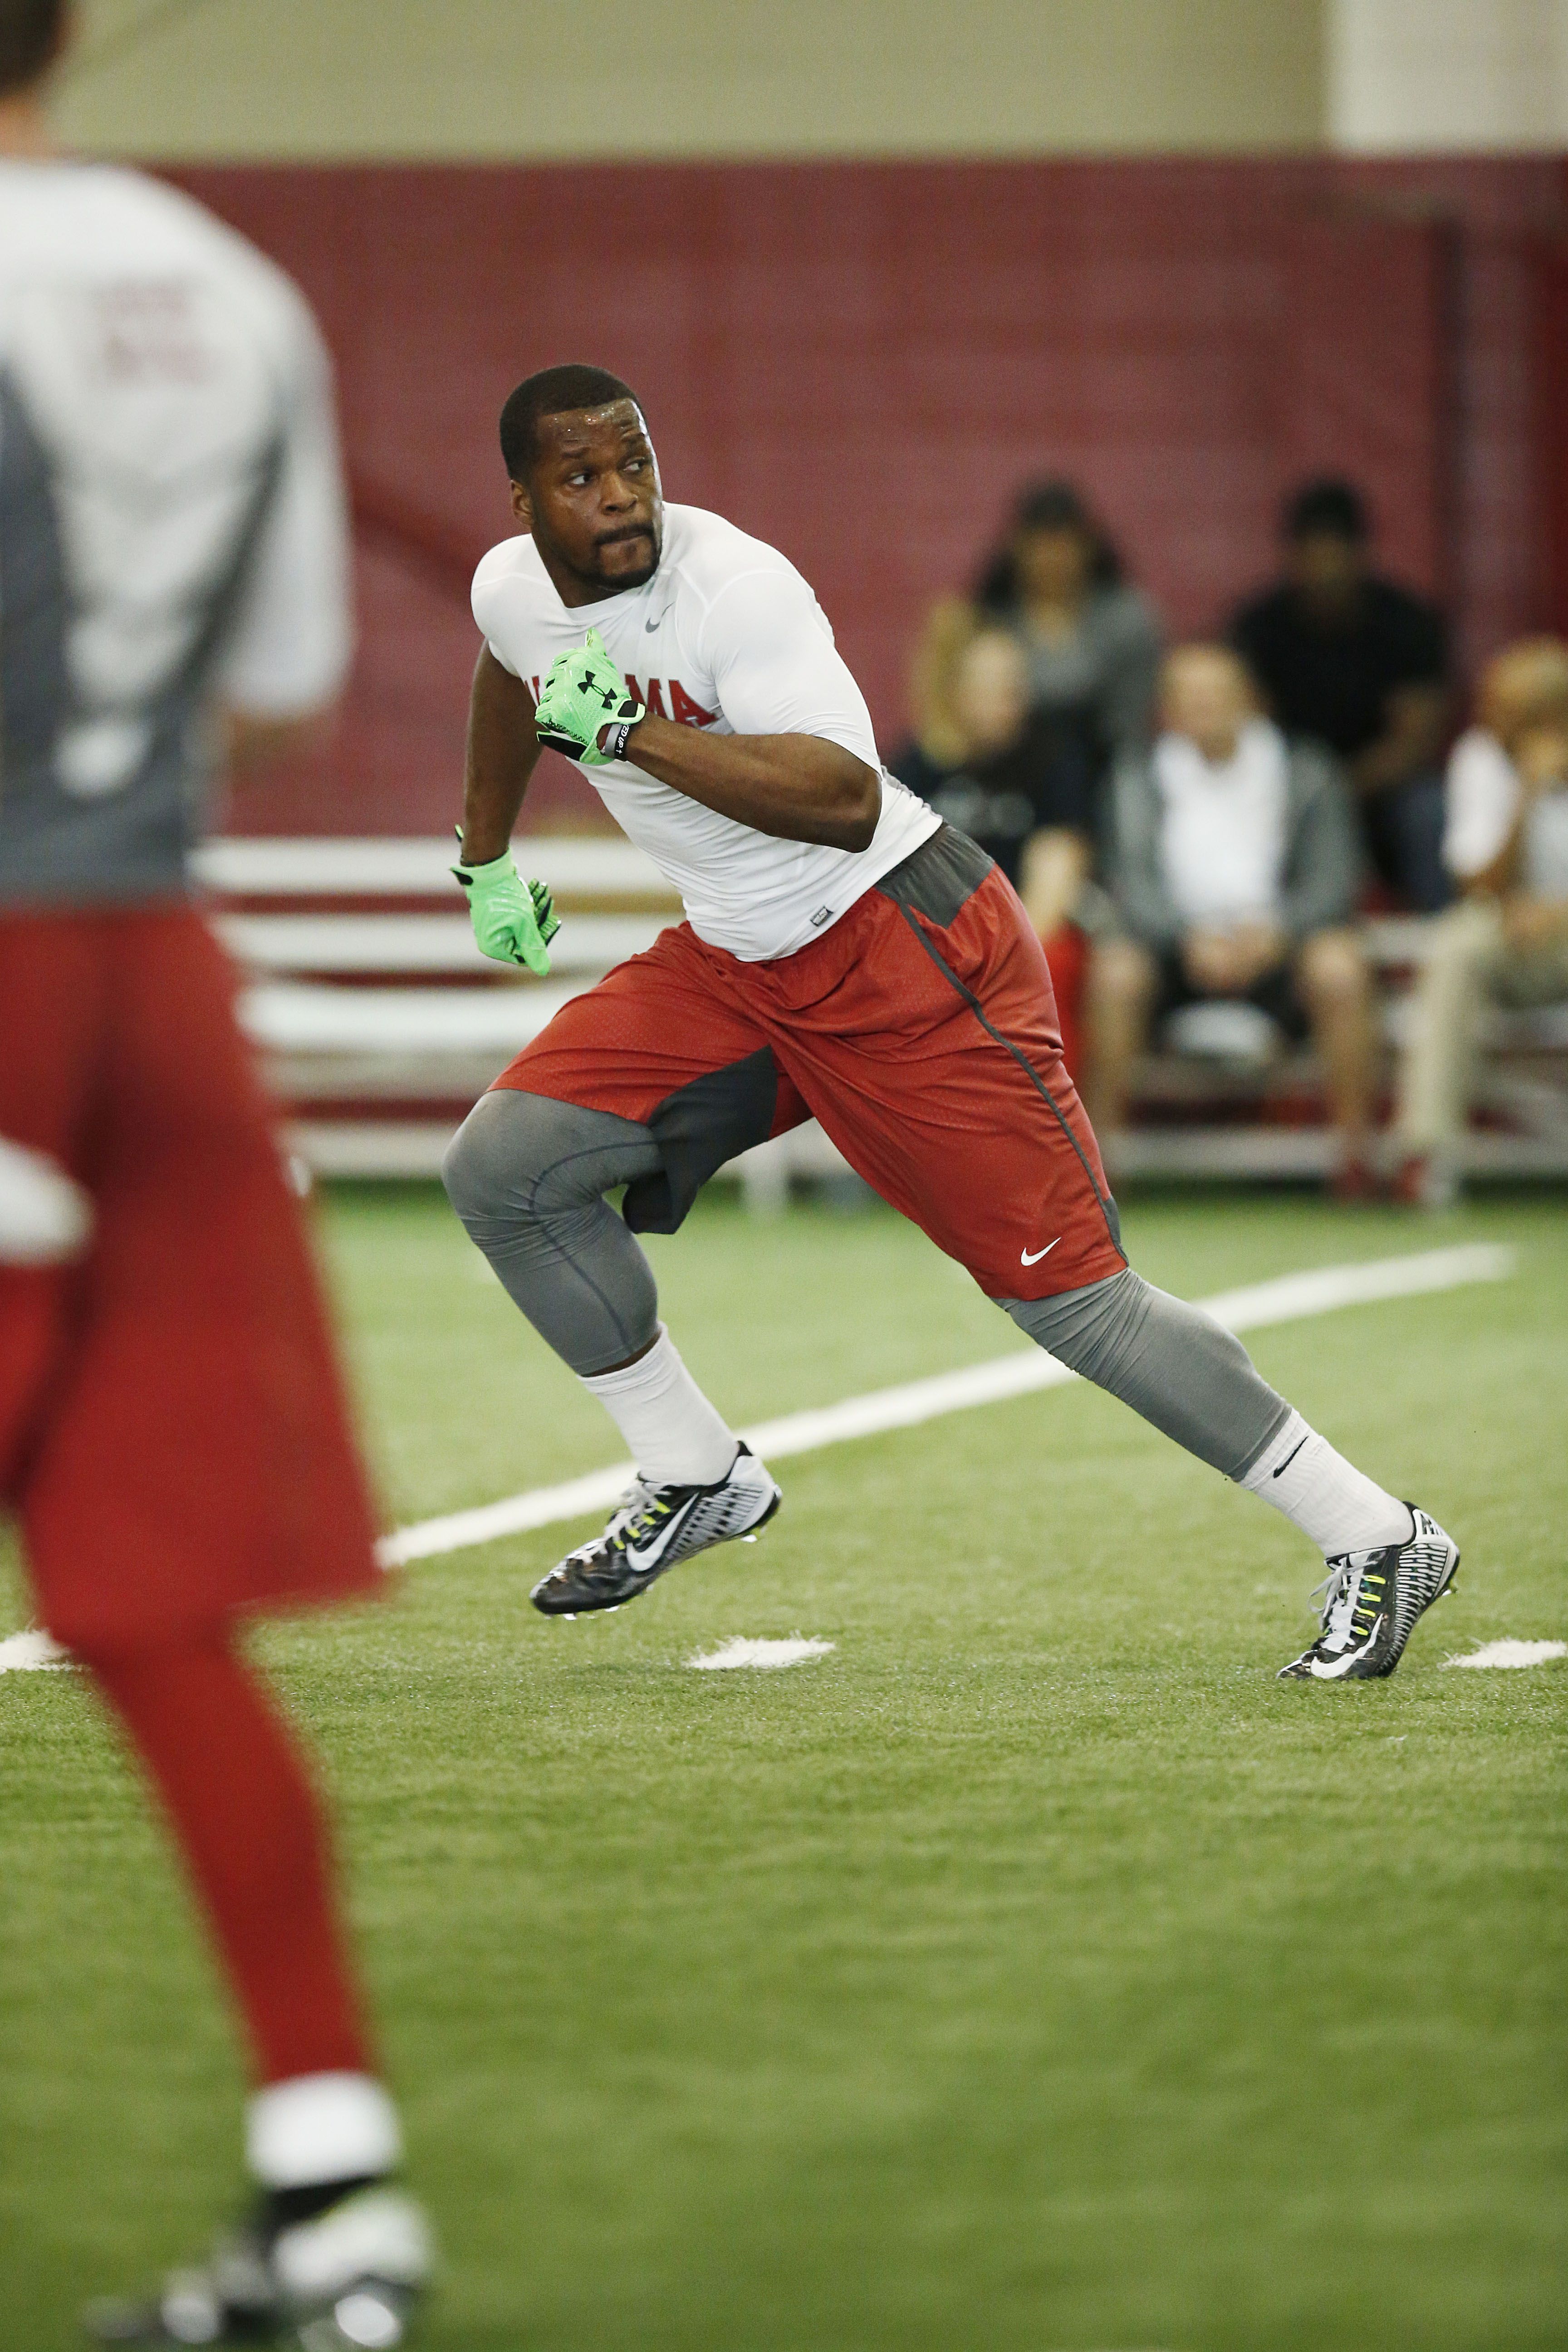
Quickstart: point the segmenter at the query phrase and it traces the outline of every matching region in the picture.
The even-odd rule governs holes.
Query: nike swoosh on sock
[[[1309,1440],[1305,1435],[1298,1444],[1280,1465],[1276,1467],[1272,1473],[1272,1477],[1277,1480]]]

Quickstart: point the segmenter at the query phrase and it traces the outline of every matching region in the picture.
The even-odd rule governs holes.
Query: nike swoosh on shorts
[[[1030,1266],[1038,1262],[1058,1245],[1061,1237],[1059,1235],[1057,1239],[1041,1250],[1032,1254],[1026,1251],[1021,1252],[1020,1263],[1026,1266]]]

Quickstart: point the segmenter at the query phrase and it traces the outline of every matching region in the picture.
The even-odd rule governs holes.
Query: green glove
[[[588,766],[606,764],[624,756],[626,735],[647,712],[631,694],[596,630],[590,628],[584,647],[558,657],[548,673],[536,709],[536,733],[541,743]],[[600,748],[607,728],[609,737]]]
[[[510,850],[492,861],[478,866],[457,865],[452,870],[468,895],[475,937],[482,952],[494,960],[520,963],[542,977],[550,971],[548,947],[561,927],[548,886],[534,880],[524,885]]]

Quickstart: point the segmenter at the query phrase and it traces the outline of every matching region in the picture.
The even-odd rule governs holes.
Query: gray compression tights
[[[441,1172],[452,1206],[516,1304],[550,1346],[580,1375],[594,1375],[623,1363],[647,1349],[658,1333],[657,1289],[651,1266],[633,1234],[602,1197],[606,1191],[659,1168],[659,1151],[648,1129],[621,1117],[503,1089],[482,1097],[447,1150]]]
[[[512,1091],[483,1096],[447,1150],[442,1174],[452,1205],[512,1298],[547,1343],[579,1374],[594,1375],[637,1356],[658,1334],[657,1290],[651,1268],[636,1238],[602,1197],[606,1191],[658,1169],[658,1148],[647,1127],[616,1116]],[[1240,1342],[1192,1306],[1161,1292],[1128,1268],[1103,1281],[1041,1301],[1005,1302],[1008,1314],[1032,1339],[1231,1479],[1243,1475],[1282,1424],[1290,1408],[1258,1374]]]

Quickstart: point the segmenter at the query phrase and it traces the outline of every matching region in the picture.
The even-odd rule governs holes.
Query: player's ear
[[[534,520],[531,495],[526,484],[512,478],[510,483],[510,499],[513,515],[526,530],[531,531]]]

